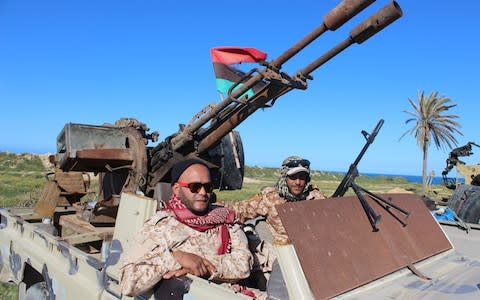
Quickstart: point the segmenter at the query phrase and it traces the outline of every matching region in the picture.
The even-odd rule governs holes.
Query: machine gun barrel
[[[357,166],[360,161],[368,148],[374,141],[375,138],[382,126],[385,120],[381,119],[380,120],[370,135],[362,129],[362,135],[366,138],[366,143],[355,160],[350,166],[348,171],[337,188],[332,197],[342,197],[346,192],[355,178],[358,174]]]
[[[328,13],[324,16],[323,23],[270,63],[269,67],[277,70],[281,68],[283,64],[316,39],[328,30],[334,31],[376,0],[344,0]],[[232,92],[229,96],[214,107],[210,112],[206,114],[193,124],[187,126],[171,140],[173,150],[177,150],[191,139],[192,134],[208,122],[214,117],[219,115],[224,109],[258,83],[264,79],[263,75],[260,73],[245,82],[242,86]]]
[[[283,64],[316,39],[327,30],[335,30],[372,3],[375,0],[344,0],[324,17],[322,24],[278,57],[270,62],[261,62],[264,68],[251,70],[243,79],[239,81],[229,90],[228,97],[212,107],[194,122],[182,128],[175,134],[169,137],[151,151],[152,158],[149,185],[152,187],[166,175],[174,160],[187,156],[192,156],[204,154],[217,144],[224,137],[258,109],[271,106],[281,96],[293,89],[307,89],[307,79],[312,79],[309,74],[324,63],[338,54],[351,44],[356,43],[360,44],[390,24],[402,15],[399,5],[395,2],[385,7],[352,30],[348,39],[299,71],[295,76],[291,76],[280,70]],[[261,84],[261,88],[256,90],[253,95],[247,97],[247,92]],[[207,128],[201,127],[210,122]]]
[[[270,63],[273,67],[280,68],[289,59],[295,55],[326,31],[329,30],[333,31],[337,29],[376,0],[344,0],[333,9],[326,15],[324,16],[323,23],[309,34],[277,58]]]
[[[402,16],[403,14],[399,4],[393,1],[382,8],[373,15],[353,29],[350,33],[350,36],[345,40],[324,54],[304,68],[297,72],[296,76],[301,77],[307,76],[312,72],[335,56],[354,43],[361,44],[372,36],[380,31]]]
[[[286,74],[282,74],[281,78],[277,79],[277,82],[283,80],[291,82],[279,87],[278,84],[269,83],[269,90],[255,95],[249,100],[249,105],[239,107],[237,111],[232,112],[228,121],[223,123],[217,128],[202,140],[199,146],[199,152],[205,151],[218,140],[218,137],[222,137],[239,124],[259,108],[264,107],[267,102],[277,98],[295,88],[306,89],[306,81],[309,77],[310,73],[338,54],[346,48],[354,43],[360,44],[402,16],[402,11],[399,5],[395,1],[385,6],[377,12],[352,30],[348,38],[330,50],[313,62],[301,70],[292,78],[286,78]],[[243,87],[238,89],[236,95],[245,93],[250,88],[258,81],[248,81]],[[268,70],[259,74],[254,78],[268,76]],[[272,62],[276,63],[283,63],[282,57],[284,54]],[[343,24],[342,20],[335,24]],[[310,39],[305,38],[307,44]],[[299,48],[294,46],[293,48]],[[287,53],[293,49],[290,49]]]

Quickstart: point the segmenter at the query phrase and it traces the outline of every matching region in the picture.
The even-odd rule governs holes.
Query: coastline
[[[422,182],[422,176],[407,175],[393,174],[389,174],[369,173],[361,173],[361,175],[366,176],[379,177],[377,176],[396,177],[401,177],[405,178],[408,182],[421,184]],[[432,183],[434,185],[443,185],[443,178],[438,176],[433,178]],[[458,182],[462,183],[464,182],[463,178],[457,178]],[[454,181],[455,181],[455,177],[447,177],[450,179]]]

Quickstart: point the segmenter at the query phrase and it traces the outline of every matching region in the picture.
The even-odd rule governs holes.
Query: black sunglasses
[[[210,193],[212,192],[214,188],[213,183],[209,182],[205,183],[197,182],[193,182],[189,183],[185,182],[179,182],[181,181],[177,182],[181,187],[188,187],[189,189],[192,193],[199,193],[202,187],[204,188],[206,193]]]
[[[299,160],[294,160],[287,162],[287,163],[283,165],[289,167],[287,168],[292,168],[300,166],[300,165],[304,167],[309,168],[310,164],[310,161],[305,159],[301,159]]]

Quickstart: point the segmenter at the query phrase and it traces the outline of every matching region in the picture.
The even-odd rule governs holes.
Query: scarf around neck
[[[216,230],[221,242],[217,252],[218,255],[229,253],[231,248],[230,237],[227,225],[231,225],[237,223],[235,212],[227,208],[219,206],[210,206],[206,215],[200,216],[194,214],[183,204],[177,195],[173,193],[170,199],[166,204],[164,210],[172,212],[177,220],[182,223],[197,231],[204,232],[212,229]]]

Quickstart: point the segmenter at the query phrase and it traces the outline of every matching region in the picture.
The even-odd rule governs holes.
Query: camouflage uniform
[[[280,195],[275,187],[264,187],[260,193],[247,200],[228,204],[226,202],[225,206],[234,210],[242,222],[248,219],[251,219],[260,216],[266,216],[266,221],[274,239],[274,244],[278,244],[280,245],[288,243],[288,237],[274,205],[286,204],[287,200]],[[316,187],[312,185],[307,195],[305,200],[325,199],[326,198],[322,192]]]
[[[171,251],[178,250],[195,254],[208,260],[216,267],[216,272],[209,278],[223,282],[237,281],[249,276],[252,265],[252,255],[248,248],[248,242],[245,235],[239,225],[229,226],[231,249],[229,254],[218,255],[217,250],[220,243],[216,229],[203,232],[197,231],[177,221],[172,213],[165,211],[158,211],[152,218],[147,221],[131,243],[131,247],[122,258],[122,266],[120,272],[120,284],[122,295],[138,295],[152,288],[169,271],[181,269],[181,265],[174,258]]]

